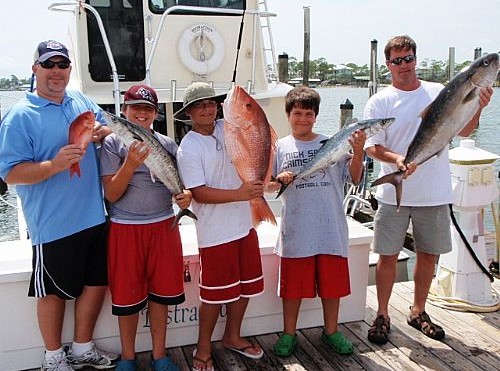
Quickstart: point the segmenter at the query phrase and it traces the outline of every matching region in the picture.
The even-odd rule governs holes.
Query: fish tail
[[[70,166],[70,178],[72,178],[74,174],[77,174],[79,178],[80,176],[81,178],[81,173],[79,163],[75,163]]]
[[[270,222],[274,225],[277,225],[274,214],[266,201],[263,196],[259,198],[253,199],[250,202],[252,216],[252,220],[254,227],[257,227],[261,222],[266,221]]]
[[[190,210],[188,209],[183,209],[177,214],[172,224],[172,228],[179,223],[180,220],[183,216],[187,216],[195,220],[197,220],[197,218],[195,214]]]
[[[388,174],[378,179],[371,184],[372,187],[386,183],[391,184],[395,187],[396,195],[396,199],[397,209],[399,212],[402,193],[402,182],[405,171],[399,170],[398,171]]]

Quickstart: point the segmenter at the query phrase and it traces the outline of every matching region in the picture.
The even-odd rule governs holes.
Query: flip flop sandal
[[[297,335],[292,335],[283,333],[275,344],[273,348],[275,354],[280,357],[290,357],[293,353],[298,342]]]
[[[332,334],[328,335],[323,331],[321,338],[322,341],[329,346],[337,353],[343,355],[347,355],[353,353],[353,345],[350,340],[346,338],[344,334],[340,332],[336,332]]]
[[[250,344],[252,345],[245,346],[241,348],[228,347],[224,347],[227,349],[240,354],[248,358],[253,359],[260,359],[263,355],[264,353],[262,349],[261,349],[259,353],[255,354],[246,352],[246,350],[254,348],[255,349],[256,349],[254,344]]]
[[[197,357],[197,349],[194,349],[193,352],[193,360],[192,371],[214,371],[214,369],[213,365],[209,367],[208,368],[208,364],[212,361],[212,359],[210,355],[206,360],[200,359],[202,358]],[[194,361],[196,361],[199,363],[203,364],[204,369],[200,369],[200,368],[194,365]]]
[[[368,339],[370,342],[382,345],[388,342],[388,334],[390,331],[390,318],[386,318],[382,315],[377,316],[372,325],[368,331]]]
[[[419,314],[415,316],[410,313],[406,322],[411,326],[422,332],[425,335],[435,340],[440,340],[444,339],[445,335],[444,329],[440,326],[432,322],[428,314],[424,311]]]

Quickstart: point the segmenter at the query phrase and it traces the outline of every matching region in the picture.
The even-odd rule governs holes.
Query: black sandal
[[[435,340],[440,340],[444,339],[445,335],[444,329],[440,326],[432,322],[428,314],[424,311],[419,314],[415,316],[410,313],[406,322],[411,326],[422,332],[425,335]],[[411,312],[411,306],[410,309]]]
[[[382,315],[378,315],[374,321],[373,324],[368,331],[368,339],[370,342],[382,345],[388,342],[388,334],[390,331],[390,317],[386,318]]]

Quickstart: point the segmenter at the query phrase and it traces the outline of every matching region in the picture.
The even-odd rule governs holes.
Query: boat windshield
[[[149,6],[150,10],[154,13],[160,14],[169,8],[177,5],[182,6],[209,7],[213,8],[232,9],[244,10],[246,5],[246,1],[242,0],[149,0]]]
[[[143,11],[143,0],[87,0],[86,2],[93,6],[101,17],[115,61],[120,81],[141,81],[145,79],[145,57]],[[112,72],[95,16],[89,15],[87,19],[89,58],[89,66],[91,78],[97,82],[105,82],[112,81]]]

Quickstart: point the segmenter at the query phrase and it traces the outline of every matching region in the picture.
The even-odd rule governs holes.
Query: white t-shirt
[[[364,111],[364,119],[395,117],[395,121],[384,131],[381,131],[367,140],[365,144],[365,149],[379,144],[393,152],[405,156],[409,145],[417,132],[421,120],[419,116],[422,112],[435,98],[443,88],[443,84],[421,81],[420,87],[412,91],[403,91],[396,88],[391,85],[373,96],[369,99]],[[435,156],[418,166],[416,172],[403,181],[402,192],[401,206],[433,206],[447,204],[453,202],[448,152],[447,146],[439,156]],[[380,201],[387,204],[396,205],[395,188],[390,184],[384,184],[377,187],[376,198]],[[397,170],[396,164],[392,163],[381,162],[381,170],[378,177],[386,175]]]
[[[203,135],[190,130],[180,143],[177,153],[178,169],[185,188],[190,189],[204,185],[208,187],[222,189],[238,189],[242,183],[225,149],[223,120],[217,120],[213,135]],[[210,204],[198,203],[193,199],[192,208],[198,219],[195,223],[197,231],[198,247],[203,248],[223,244],[246,236],[252,227],[249,201],[234,202],[219,204]]]

